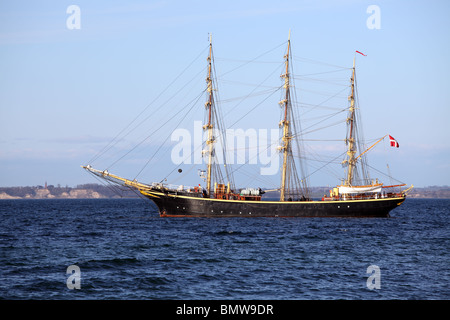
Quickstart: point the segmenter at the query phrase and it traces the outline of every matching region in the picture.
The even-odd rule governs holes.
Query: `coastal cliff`
[[[134,198],[138,196],[135,193],[127,189],[123,190],[113,189],[106,186],[94,184],[88,184],[84,185],[80,185],[76,187],[56,187],[51,185],[47,187],[40,186],[24,187],[4,187],[0,188],[0,200],[3,199],[90,199],[113,198]]]

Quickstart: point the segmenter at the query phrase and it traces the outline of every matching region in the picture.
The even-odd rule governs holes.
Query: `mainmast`
[[[280,201],[285,201],[286,189],[287,167],[288,154],[290,147],[290,140],[293,138],[290,134],[290,125],[288,117],[289,99],[290,95],[289,92],[290,84],[289,67],[290,45],[290,30],[289,33],[287,51],[286,55],[284,56],[285,60],[285,74],[280,75],[285,81],[284,85],[285,93],[285,99],[279,102],[284,108],[284,114],[279,126],[283,127],[282,144],[280,147],[283,153],[282,174],[281,178],[280,197]]]
[[[349,127],[348,137],[346,141],[348,145],[348,149],[347,153],[348,159],[345,161],[348,163],[347,176],[346,180],[344,185],[349,186],[353,185],[354,172],[356,165],[356,160],[355,155],[356,151],[355,140],[355,125],[356,127],[355,120],[355,59],[354,57],[353,64],[351,82],[351,94],[349,97],[350,102],[349,115],[347,119],[347,123]]]
[[[212,36],[211,33],[209,39],[210,43],[209,50],[209,55],[207,59],[208,63],[208,74],[206,79],[207,85],[208,98],[205,104],[208,114],[207,119],[207,123],[203,127],[204,130],[208,130],[206,143],[208,147],[208,152],[207,175],[206,188],[208,196],[210,196],[211,192],[212,165],[213,149],[214,140],[213,131],[212,115],[213,97],[212,74]]]

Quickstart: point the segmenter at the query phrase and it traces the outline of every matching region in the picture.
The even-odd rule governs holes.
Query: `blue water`
[[[333,218],[160,218],[153,204],[145,199],[109,200],[0,200],[0,299],[234,299],[303,299],[308,300],[349,299],[450,299],[450,237],[448,223],[450,216],[450,200],[407,199],[404,204],[393,211],[390,218],[353,219]],[[71,264],[80,268],[79,289],[69,289],[67,269]],[[372,265],[379,266],[380,274],[370,283],[379,285],[379,289],[369,289],[367,268]]]

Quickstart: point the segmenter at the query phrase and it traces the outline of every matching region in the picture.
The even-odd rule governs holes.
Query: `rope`
[[[135,122],[139,119],[141,115],[145,113],[153,104],[156,101],[184,74],[192,65],[196,61],[201,57],[206,49],[202,49],[200,53],[190,62],[188,66],[184,69],[167,85],[165,89],[150,102],[134,119],[117,134],[110,142],[91,159],[88,163],[91,163],[95,161],[104,154],[108,151],[121,140],[124,138],[142,124],[148,117],[143,121],[140,122],[136,127],[131,130],[124,136],[119,140],[117,140],[120,135],[124,132]],[[180,89],[177,93],[181,91]]]
[[[136,180],[137,178],[147,166],[154,157],[165,143],[170,137],[171,135],[171,133],[170,133],[163,142],[158,148],[155,152],[149,159],[144,166],[138,173],[135,178]],[[196,106],[199,100],[206,90],[206,88],[198,97],[196,100],[188,110],[179,122],[178,121],[177,128],[186,117],[192,109],[195,105]],[[164,126],[169,120],[168,121],[160,126],[160,128]],[[151,135],[144,139],[147,140]],[[191,103],[193,101],[192,99]],[[141,141],[140,145],[142,143]],[[128,151],[127,155],[129,153]]]

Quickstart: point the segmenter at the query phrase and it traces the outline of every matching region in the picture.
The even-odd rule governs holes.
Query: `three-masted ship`
[[[278,149],[282,157],[281,176],[279,191],[279,199],[273,200],[262,199],[264,191],[259,188],[249,188],[237,189],[228,173],[216,177],[217,165],[214,160],[217,138],[215,129],[218,122],[214,96],[212,42],[210,37],[206,83],[207,87],[207,100],[205,104],[206,115],[203,129],[206,133],[206,149],[201,151],[206,160],[205,187],[199,186],[188,188],[172,188],[160,182],[148,184],[120,177],[105,170],[98,170],[89,165],[83,166],[87,171],[101,178],[138,191],[141,195],[156,203],[161,217],[388,217],[390,211],[402,204],[411,188],[401,191],[388,191],[395,187],[401,187],[405,185],[386,186],[377,180],[369,180],[365,167],[365,155],[374,145],[357,156],[358,147],[357,130],[358,121],[355,103],[355,58],[353,63],[347,122],[347,136],[345,140],[347,147],[346,159],[343,163],[346,167],[345,181],[329,191],[329,195],[324,195],[321,199],[313,200],[306,179],[300,179],[298,173],[300,169],[294,160],[293,148],[298,137],[294,130],[296,123],[292,109],[291,98],[290,66],[291,60],[291,43],[289,34],[286,54],[284,58],[284,73],[280,76],[284,79],[283,98],[279,103],[282,110],[282,116],[279,124],[281,132],[281,143]],[[381,142],[387,135],[375,143]]]

